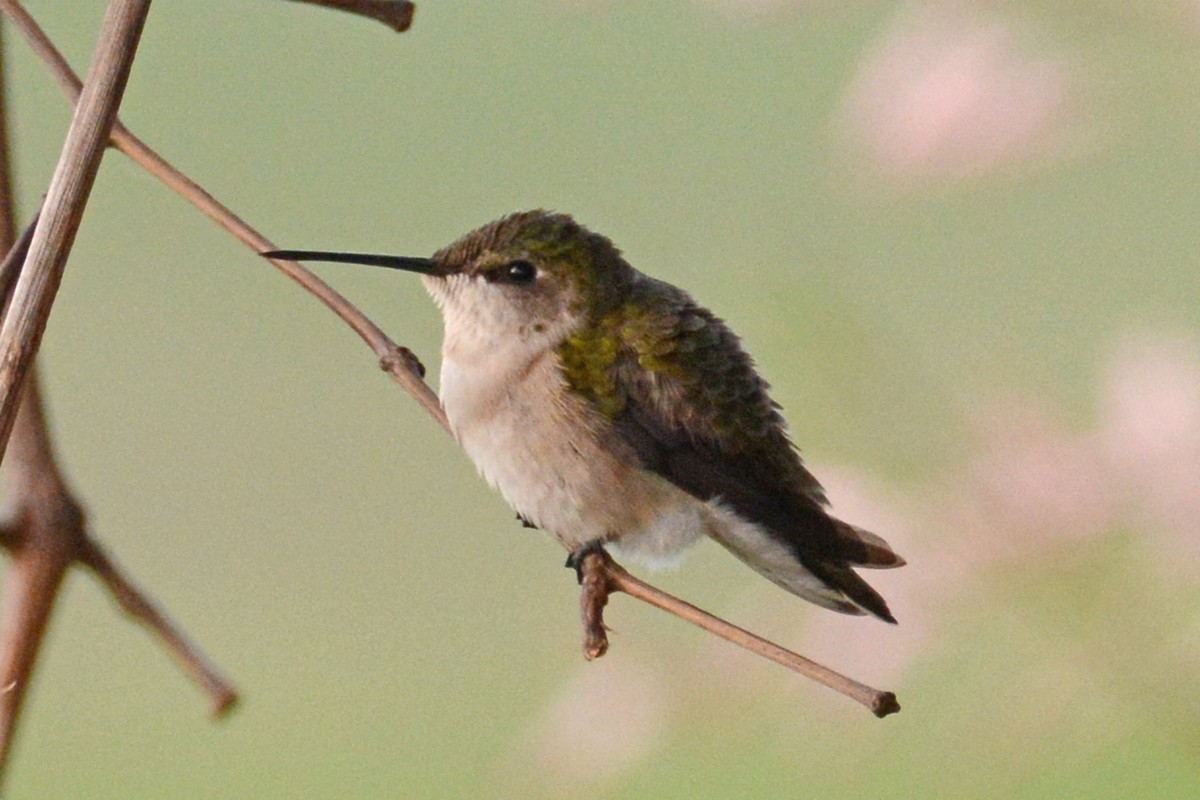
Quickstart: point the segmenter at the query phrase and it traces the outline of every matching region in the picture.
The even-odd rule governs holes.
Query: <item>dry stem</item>
[[[149,597],[142,589],[132,582],[99,542],[85,536],[80,544],[76,559],[95,573],[127,615],[144,626],[157,637],[185,674],[209,696],[211,715],[219,717],[230,711],[239,698],[235,689],[221,671],[172,621]]]
[[[856,681],[694,606],[636,578],[604,553],[588,555],[584,563],[584,589],[583,593],[585,634],[589,639],[598,632],[603,641],[602,648],[607,648],[600,611],[610,592],[620,591],[674,615],[743,648],[788,668],[859,702],[881,718],[899,711],[900,707],[894,693],[878,690]],[[606,579],[604,590],[598,591],[588,586],[589,581],[595,581],[588,571],[599,572],[603,566]],[[599,604],[591,615],[587,606],[589,602]]]
[[[313,273],[295,262],[273,261],[277,268],[312,294],[345,322],[372,348],[385,371],[448,431],[448,426],[436,395],[423,381],[419,371],[415,369],[408,350],[397,345],[376,325],[335,290]],[[194,206],[202,213],[256,253],[279,248],[184,174],[164,159],[117,120],[112,129],[112,144],[128,157]],[[81,84],[78,77],[42,30],[17,0],[0,0],[0,8],[29,41],[33,50],[42,60],[72,102],[78,101]]]
[[[894,694],[869,688],[716,617],[633,577],[609,558],[590,563],[603,565],[607,580],[586,582],[582,603],[585,620],[585,649],[595,657],[602,654],[607,645],[601,612],[609,590],[621,591],[684,619],[734,643],[851,697],[881,717],[899,710]],[[378,327],[326,283],[295,262],[271,260],[274,265],[315,296],[343,320],[374,350],[383,368],[448,432],[449,425],[435,393],[425,384],[408,351],[392,342]],[[166,161],[118,122],[113,129],[113,144],[124,153],[257,253],[279,248]],[[72,100],[78,93],[78,79],[39,28],[14,0],[0,0],[0,8],[9,13]]]
[[[149,7],[149,0],[112,0],[101,31],[100,41],[43,206],[43,210],[0,332],[0,455],[1,459],[16,415],[24,378],[40,343],[61,276],[93,184],[129,74],[137,44]]]

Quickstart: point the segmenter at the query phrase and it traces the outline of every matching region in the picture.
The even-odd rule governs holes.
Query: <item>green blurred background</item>
[[[828,613],[785,595],[709,543],[655,583],[857,677],[898,692],[904,712],[881,722],[846,700],[623,597],[612,602],[613,651],[594,665],[580,658],[575,585],[555,544],[522,528],[442,433],[377,368],[369,351],[327,311],[115,152],[106,159],[43,345],[47,397],[62,459],[103,541],[236,680],[245,702],[228,721],[209,723],[202,698],[88,576],[72,575],[48,637],[9,778],[10,797],[1195,797],[1200,789],[1200,338],[1200,5],[1193,0],[1014,2],[577,2],[421,3],[410,33],[292,2],[159,0],[152,12],[121,115],[131,128],[282,246],[425,254],[501,213],[538,206],[564,210],[615,239],[636,267],[686,287],[744,335],[840,515],[875,528],[910,560],[906,569],[871,576],[902,622],[898,628]],[[28,215],[45,189],[70,115],[64,101],[22,43],[6,30],[20,207]],[[436,371],[441,319],[415,279],[330,264],[319,271]],[[31,0],[29,7],[80,70],[87,64],[105,4]]]

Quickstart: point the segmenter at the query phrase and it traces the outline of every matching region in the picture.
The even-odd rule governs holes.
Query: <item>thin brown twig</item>
[[[610,559],[605,560],[607,590],[617,590],[680,617],[734,643],[849,696],[881,716],[900,710],[894,695],[867,687],[708,613],[634,577]],[[448,421],[435,393],[424,382],[410,351],[397,345],[353,305],[315,275],[295,262],[272,260],[274,265],[320,300],[352,328],[375,352],[385,370],[449,433]],[[118,123],[112,131],[115,146],[235,237],[257,252],[277,249],[275,245]],[[22,9],[20,19],[9,9],[20,6],[13,0],[0,0],[0,9],[10,14],[72,100],[77,93],[78,79],[32,19]],[[597,600],[608,595],[593,584],[584,597],[585,646],[598,657],[608,645],[603,633],[602,606]]]
[[[217,717],[224,715],[236,704],[238,697],[235,689],[217,666],[153,603],[145,592],[132,583],[104,548],[92,538],[85,538],[81,543],[77,560],[93,571],[105,585],[126,614],[146,627],[156,635],[177,664],[210,698],[210,712]]]
[[[13,219],[0,213],[0,247],[4,247],[6,254],[0,264],[0,304],[5,312],[18,276],[22,267],[35,231],[39,215],[35,215],[33,220],[28,224],[19,237],[15,236],[15,225]],[[7,182],[0,178],[0,195],[6,190]],[[7,140],[0,137],[0,144]],[[4,72],[0,66],[0,76]]]
[[[151,0],[112,0],[105,18],[98,47],[49,188],[42,213],[8,311],[0,328],[0,454],[2,458],[15,419],[24,379],[40,343],[71,247],[90,193],[132,65],[133,58]]]
[[[372,321],[360,312],[339,293],[309,270],[294,262],[272,260],[273,264],[288,277],[300,285],[348,324],[374,351],[385,371],[449,432],[449,427],[436,395],[424,382],[410,351],[396,344]],[[206,216],[256,253],[277,249],[276,245],[234,213],[186,175],[172,165],[117,120],[112,128],[112,144],[133,161],[189,202]],[[40,27],[17,0],[0,0],[0,9],[22,33],[72,102],[78,102],[82,82]]]
[[[404,32],[411,27],[415,9],[414,3],[403,0],[293,0],[295,1],[334,9],[376,20],[383,23],[397,32]]]
[[[5,775],[24,700],[43,637],[70,557],[64,549],[24,546],[21,551],[21,559],[14,559],[5,582],[3,602],[3,617],[0,621],[0,669],[4,677],[0,693],[0,779]],[[46,529],[39,520],[29,520],[20,527],[29,532]],[[47,524],[56,525],[58,520],[49,517]]]
[[[629,573],[606,554],[588,555],[604,565],[608,592],[619,591],[674,615],[747,650],[788,668],[838,692],[860,703],[881,718],[900,711],[900,706],[894,693],[875,689],[852,679],[703,610],[642,581]],[[585,569],[598,569],[597,565],[584,564]]]

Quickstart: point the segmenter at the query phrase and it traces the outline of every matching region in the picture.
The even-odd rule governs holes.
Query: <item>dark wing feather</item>
[[[846,565],[891,566],[903,563],[881,540],[829,516],[821,486],[806,469],[787,436],[785,422],[738,338],[725,324],[674,287],[646,278],[619,314],[620,345],[610,365],[611,387],[621,402],[612,404],[615,434],[636,452],[644,466],[703,501],[718,497],[744,518],[754,521],[787,546],[806,569],[859,606],[889,621],[894,621],[883,599]]]

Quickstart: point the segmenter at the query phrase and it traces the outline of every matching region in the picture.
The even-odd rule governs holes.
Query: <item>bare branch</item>
[[[72,538],[68,532],[59,538],[62,547],[47,547],[39,521],[48,519],[54,525],[60,512],[79,508],[68,494],[53,491],[63,485],[51,457],[49,472],[44,472],[48,447],[44,432],[34,430],[40,418],[36,367],[27,378],[26,394],[15,423],[5,477],[11,504],[8,518],[0,528],[0,545],[14,553],[14,562],[2,601],[3,617],[0,621],[0,674],[4,682],[0,690],[0,781],[5,773],[24,700],[43,637],[68,562],[62,551],[69,550]],[[11,246],[0,267],[0,306],[6,307],[35,230],[31,223],[14,243],[14,227],[11,217],[0,218],[0,243]],[[12,192],[7,157],[0,161],[0,194]],[[0,200],[0,205],[11,211],[11,195]],[[0,150],[7,152],[7,139],[0,138]],[[0,104],[0,120],[6,116],[4,106]],[[44,474],[45,481],[37,481],[35,473]],[[34,491],[39,484],[45,491]]]
[[[900,710],[894,695],[865,686],[716,617],[634,577],[606,556],[602,564],[608,580],[586,584],[581,602],[585,623],[585,653],[593,658],[602,655],[608,644],[601,613],[609,591],[621,591],[684,619],[749,650],[830,687],[862,703],[880,717]],[[274,265],[315,296],[342,319],[374,350],[383,368],[449,433],[449,425],[435,393],[424,383],[422,372],[409,351],[395,344],[378,327],[326,283],[295,262],[271,260]],[[113,130],[113,144],[194,206],[256,252],[278,249],[276,246],[118,123]],[[0,9],[9,13],[72,100],[77,94],[78,79],[31,18],[12,0],[0,0]]]
[[[91,70],[72,121],[21,276],[17,281],[11,305],[0,330],[0,458],[4,451],[15,420],[23,381],[40,343],[57,289],[116,115],[149,6],[149,0],[111,0]]]
[[[3,617],[0,621],[0,684],[3,690],[0,694],[0,778],[4,775],[24,700],[45,630],[70,558],[69,551],[55,548],[23,547],[21,560],[14,560],[4,586]],[[22,528],[31,531],[42,526],[33,521]]]
[[[411,26],[415,9],[414,3],[403,0],[293,0],[296,1],[339,10],[380,21],[397,32],[404,32]]]
[[[6,255],[0,263],[0,305],[6,309],[18,276],[23,265],[36,228],[38,214],[25,229],[19,237],[15,237],[15,226],[11,218],[4,216],[0,211],[0,245],[6,248]],[[7,141],[0,137],[0,143]],[[1,178],[0,184],[7,184]],[[0,119],[5,115],[0,112]],[[0,193],[5,190],[0,187]]]
[[[410,352],[395,343],[376,325],[335,290],[309,270],[294,262],[272,260],[273,264],[288,277],[303,287],[343,320],[372,348],[385,371],[448,431],[448,426],[436,395],[426,384],[405,353]],[[276,245],[171,164],[131,132],[118,119],[112,129],[112,144],[131,159],[256,253],[277,249]],[[78,77],[41,28],[17,0],[0,0],[0,8],[29,41],[34,52],[41,59],[72,102],[78,102],[81,84]]]
[[[898,712],[900,708],[894,693],[878,690],[844,676],[824,666],[711,614],[640,580],[609,559],[607,570],[610,591],[620,591],[674,615],[747,650],[775,662],[836,691],[862,704],[880,718]]]
[[[206,658],[202,651],[183,634],[174,624],[149,598],[142,590],[131,582],[99,543],[89,538],[81,542],[78,560],[94,571],[126,613],[156,636],[186,674],[209,695],[212,716],[220,717],[231,710],[238,698],[236,691],[217,666]]]

